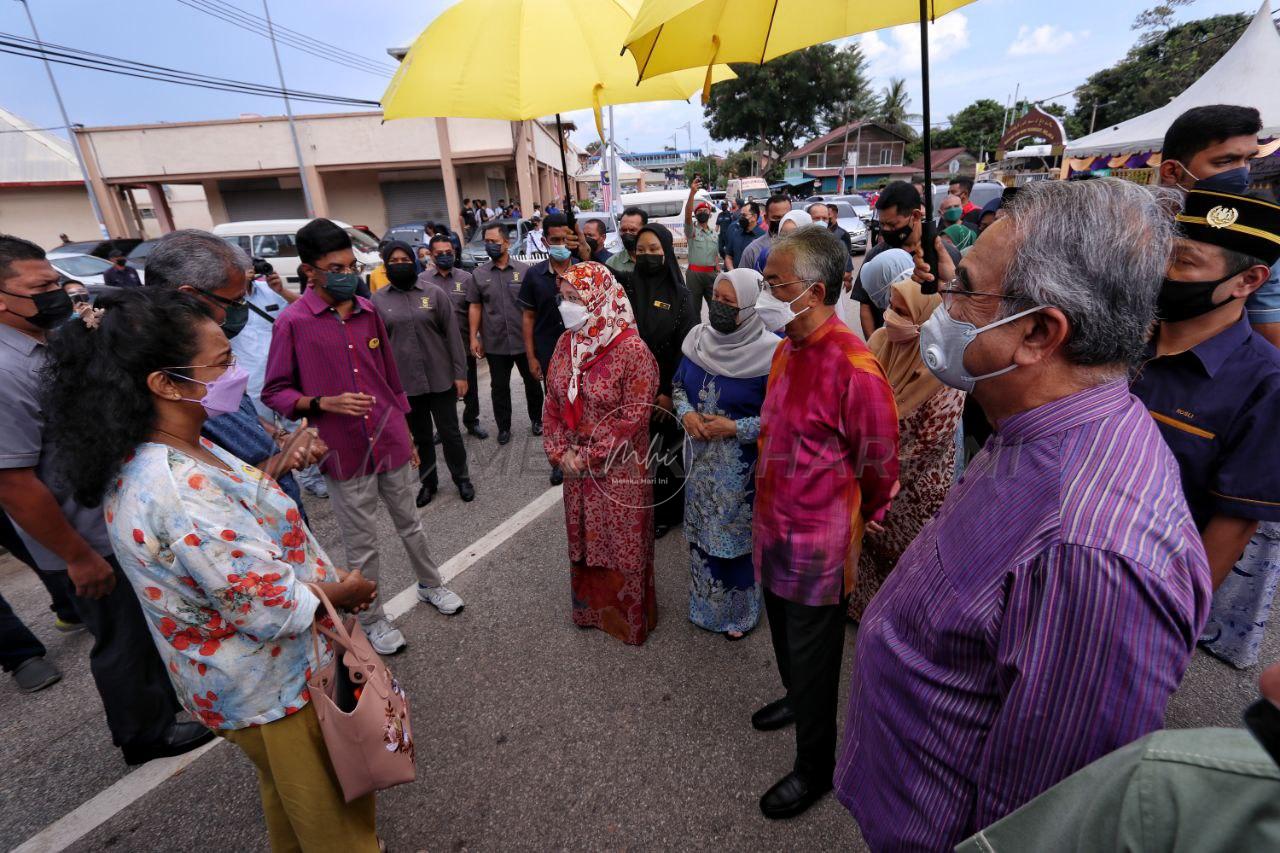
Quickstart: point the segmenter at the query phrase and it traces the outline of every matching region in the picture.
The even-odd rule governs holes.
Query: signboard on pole
[[[999,140],[996,155],[997,159],[1003,159],[1010,148],[1019,141],[1025,138],[1035,138],[1051,145],[1050,156],[1060,156],[1067,140],[1065,129],[1060,119],[1043,111],[1037,106],[1033,106],[1028,112],[1008,127]]]

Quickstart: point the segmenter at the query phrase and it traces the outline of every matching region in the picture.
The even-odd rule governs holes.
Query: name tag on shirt
[[[670,310],[671,306],[667,303],[660,301],[656,300],[653,302],[653,306],[665,310]]]

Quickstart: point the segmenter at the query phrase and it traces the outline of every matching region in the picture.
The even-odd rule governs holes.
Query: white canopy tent
[[[582,182],[598,182],[601,178],[602,170],[610,155],[609,147],[605,146],[600,151],[600,157],[596,162],[583,167],[575,176],[575,180]],[[625,161],[619,154],[617,158],[618,172],[617,181],[635,181],[646,173]]]
[[[1190,108],[1225,103],[1253,106],[1261,112],[1264,127],[1259,136],[1264,139],[1280,135],[1280,86],[1274,85],[1280,65],[1280,34],[1273,23],[1270,0],[1264,0],[1255,17],[1235,44],[1207,71],[1194,83],[1164,106],[1068,143],[1065,147],[1065,158],[1078,158],[1160,151],[1165,133],[1175,119]]]

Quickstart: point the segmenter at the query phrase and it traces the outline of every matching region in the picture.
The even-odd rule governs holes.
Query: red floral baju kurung
[[[643,340],[633,333],[621,335],[583,371],[577,394],[581,404],[581,415],[571,414],[568,392],[572,369],[569,334],[562,335],[548,368],[548,393],[543,416],[545,450],[552,464],[558,466],[569,448],[589,464],[589,474],[564,479],[564,501],[570,564],[574,623],[581,627],[596,627],[629,644],[642,644],[657,620],[654,560],[652,482],[647,462],[649,423],[658,386],[658,368]]]

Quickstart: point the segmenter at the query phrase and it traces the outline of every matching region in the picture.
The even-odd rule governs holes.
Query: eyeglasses
[[[173,366],[158,368],[163,371],[188,370],[200,368],[213,367],[220,367],[224,369],[229,369],[237,365],[238,361],[235,353],[230,353],[224,361],[216,363],[206,364],[200,364],[181,366]]]
[[[768,281],[763,282],[764,286],[771,290],[799,283],[808,285],[814,283],[804,279],[797,279],[773,284],[766,282]]]
[[[315,268],[320,272],[337,275],[353,273],[357,275],[362,275],[369,269],[367,264],[357,261],[347,268],[336,264],[326,268]]]
[[[983,298],[1013,301],[1020,301],[1022,297],[986,292],[978,292],[959,286],[961,279],[957,278],[947,283],[945,287],[939,287],[937,291],[941,298],[943,307],[949,312],[958,298],[962,297],[979,299]]]

